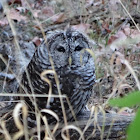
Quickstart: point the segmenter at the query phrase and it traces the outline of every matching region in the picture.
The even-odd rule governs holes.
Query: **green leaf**
[[[127,140],[140,140],[140,108],[136,114],[136,116],[134,120],[130,125],[128,129],[128,136]]]
[[[114,99],[113,99],[109,101],[110,105],[114,106],[123,107],[131,107],[135,105],[139,105],[140,103],[140,91],[135,91],[133,92],[132,92],[128,95],[122,98]]]

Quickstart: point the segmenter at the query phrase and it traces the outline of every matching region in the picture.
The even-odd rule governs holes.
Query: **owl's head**
[[[89,53],[86,51],[82,52],[82,50],[89,49],[90,49],[90,46],[87,37],[78,31],[74,30],[70,28],[64,31],[56,31],[52,33],[49,34],[47,39],[48,41],[48,47],[54,63],[56,68],[70,67],[73,68],[80,67],[81,65],[81,54],[82,56],[83,65],[85,63],[88,63],[89,57],[91,57]]]

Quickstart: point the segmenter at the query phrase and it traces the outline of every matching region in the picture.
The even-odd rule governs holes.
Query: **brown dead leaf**
[[[15,4],[13,3],[21,4],[21,0],[9,0],[9,4]]]
[[[33,10],[33,13],[32,13],[35,18],[38,18],[40,13],[42,12],[39,10]]]
[[[10,8],[9,16],[11,19],[19,21],[19,22],[23,20],[23,21],[27,21],[27,18],[19,13],[19,12],[12,8],[11,10]]]
[[[121,65],[121,61],[119,57],[117,57],[116,60],[116,64],[117,66]]]
[[[49,17],[53,16],[55,13],[53,8],[51,7],[46,6],[46,8],[45,6],[42,10],[42,14],[46,17],[46,16]]]
[[[8,25],[8,21],[7,18],[4,18],[0,20],[0,26],[2,26],[2,27],[6,25]]]
[[[121,30],[120,31],[119,30],[117,34],[115,34],[119,37],[117,38],[126,39],[127,38],[126,34]]]
[[[136,29],[131,29],[130,26],[127,25],[123,27],[122,30],[118,31],[116,34],[111,36],[108,41],[108,45],[112,44],[114,41],[118,39],[123,40],[127,39],[128,37],[132,38],[136,38],[139,34],[140,36],[140,32]],[[112,48],[113,49],[114,51],[114,48]],[[113,47],[113,45],[111,46]]]
[[[111,30],[109,28],[109,24],[107,22],[103,22],[102,27],[109,33],[111,33]]]
[[[90,24],[86,24],[82,23],[83,24],[73,25],[72,28],[74,29],[84,33],[87,33],[87,31],[90,27]]]
[[[128,38],[127,37],[125,33],[121,30],[116,33],[116,34],[111,36],[108,41],[108,45],[112,44],[112,43],[118,39],[122,39],[120,40],[124,39]],[[114,48],[113,49],[114,51]]]
[[[48,18],[51,18],[51,20],[56,20],[55,18],[56,18],[54,14],[55,14],[55,13],[52,7],[49,7],[47,6],[45,7],[41,10],[34,10],[33,13],[34,17],[45,20]],[[53,15],[54,15],[54,16],[53,17]],[[53,21],[53,22],[54,22],[55,21]]]
[[[41,41],[42,40],[38,37],[34,37],[32,41],[37,47],[40,45]]]
[[[60,14],[55,15],[50,19],[55,23],[61,23],[65,21],[66,17],[64,13],[60,13]]]
[[[127,27],[123,29],[126,36],[128,36],[132,38],[134,38],[139,35],[140,35],[140,32],[139,31],[135,29],[131,29],[128,27]]]
[[[109,38],[108,43],[109,46],[111,44],[117,39],[119,38],[115,35],[113,35]]]

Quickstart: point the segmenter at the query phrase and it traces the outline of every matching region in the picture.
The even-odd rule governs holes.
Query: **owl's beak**
[[[69,61],[69,65],[71,68],[72,60],[72,59],[70,55],[68,61]]]

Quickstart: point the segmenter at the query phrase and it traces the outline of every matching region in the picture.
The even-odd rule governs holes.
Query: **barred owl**
[[[52,58],[54,69],[57,74],[58,78],[60,84],[59,85],[62,95],[66,95],[75,114],[76,115],[84,108],[89,98],[92,93],[92,88],[95,81],[95,69],[94,62],[93,58],[90,53],[86,51],[81,51],[87,49],[91,49],[87,37],[78,31],[72,29],[68,29],[64,31],[55,31],[47,35],[47,44],[45,40],[41,44],[37,49],[32,59],[27,68],[27,71],[29,76],[30,82],[27,77],[27,73],[23,73],[22,83],[26,91],[31,94],[32,92],[35,94],[48,95],[49,89],[49,84],[43,80],[42,80],[40,75],[43,71],[48,70],[52,70],[52,66],[50,61],[50,57]],[[36,97],[36,102],[39,109],[43,109],[47,108],[55,112],[59,116],[60,120],[63,120],[62,106],[61,105],[60,98],[50,97],[49,107],[47,104],[48,97]],[[52,95],[59,95],[54,75],[48,73],[47,77],[51,83],[52,87]],[[64,106],[66,114],[68,120],[71,120],[73,117],[70,107],[66,99],[63,99]],[[28,104],[30,108],[34,108],[33,104],[28,97],[24,99]],[[50,116],[48,121],[52,122],[54,117]],[[33,92],[31,89],[32,86]]]

